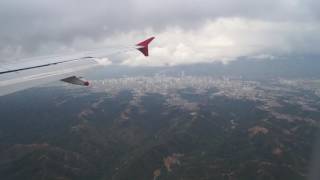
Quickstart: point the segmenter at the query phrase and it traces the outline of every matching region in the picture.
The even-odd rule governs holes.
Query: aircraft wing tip
[[[151,37],[135,45],[137,46],[137,50],[139,50],[143,55],[147,57],[148,55],[149,57],[149,45],[155,38],[156,37]]]

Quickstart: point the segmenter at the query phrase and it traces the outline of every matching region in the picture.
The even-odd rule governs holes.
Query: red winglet
[[[135,45],[138,46],[137,50],[138,50],[146,56],[149,56],[148,47],[149,43],[155,39],[155,37],[152,37],[144,41],[137,44]]]

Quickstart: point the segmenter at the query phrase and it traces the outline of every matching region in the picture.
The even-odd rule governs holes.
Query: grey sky
[[[158,61],[167,56],[161,55],[161,50],[166,51],[168,57],[171,53],[186,53],[174,50],[184,48],[186,52],[190,47],[185,39],[194,40],[190,36],[199,36],[199,40],[204,41],[210,33],[220,33],[221,36],[209,37],[208,42],[217,40],[234,42],[232,48],[238,48],[239,53],[233,54],[227,53],[209,54],[201,56],[192,56],[192,58],[199,58],[199,62],[209,58],[218,60],[219,58],[232,59],[245,55],[266,55],[270,56],[279,55],[273,53],[279,50],[279,46],[285,46],[282,53],[296,52],[297,48],[299,53],[317,53],[320,42],[318,30],[320,17],[319,9],[320,3],[315,0],[217,0],[134,0],[93,0],[89,1],[69,0],[30,0],[26,1],[14,0],[1,0],[0,5],[0,60],[43,54],[52,53],[75,48],[88,48],[96,46],[113,45],[109,42],[127,39],[129,43],[152,33],[161,37],[156,50]],[[255,50],[247,50],[248,54],[239,52],[244,52],[243,46],[256,46]],[[168,37],[173,37],[174,30],[181,39],[177,38],[170,42]],[[171,49],[163,50],[167,43],[171,43]],[[184,60],[185,56],[180,56],[180,61]],[[271,44],[275,41],[274,50]],[[256,33],[252,36],[250,40],[250,33]],[[228,48],[222,52],[229,52]],[[192,46],[192,48],[201,47],[200,46]],[[241,31],[240,35],[235,33]],[[207,46],[211,48],[216,46]]]

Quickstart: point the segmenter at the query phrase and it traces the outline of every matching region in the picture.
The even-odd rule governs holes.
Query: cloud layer
[[[98,47],[105,47],[116,44],[128,44],[144,38],[149,35],[157,35],[157,40],[152,49],[153,56],[150,60],[152,65],[195,63],[199,62],[218,61],[226,62],[245,56],[255,56],[261,58],[270,58],[280,56],[286,56],[294,54],[317,54],[320,43],[319,37],[320,3],[314,0],[241,0],[237,1],[229,0],[224,1],[212,0],[164,0],[160,1],[150,0],[125,0],[121,1],[109,0],[80,1],[76,0],[58,0],[54,1],[42,0],[19,1],[15,0],[1,0],[0,5],[0,21],[2,25],[0,29],[0,62],[37,55],[57,53],[66,51],[88,49]],[[123,63],[133,65],[151,65],[135,54],[127,54]]]

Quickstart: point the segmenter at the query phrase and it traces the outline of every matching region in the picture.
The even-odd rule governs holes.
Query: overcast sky
[[[299,55],[320,55],[320,1],[314,0],[187,0],[93,0],[88,1],[80,0],[0,0],[0,62],[9,61],[13,59],[42,55],[53,54],[69,51],[130,44],[151,36],[156,36],[156,40],[152,46],[151,51],[152,57],[147,61],[136,52],[128,53],[122,56],[123,64],[134,65],[172,65],[190,63],[221,61],[226,63],[244,57],[253,57],[259,59],[276,59]]]

